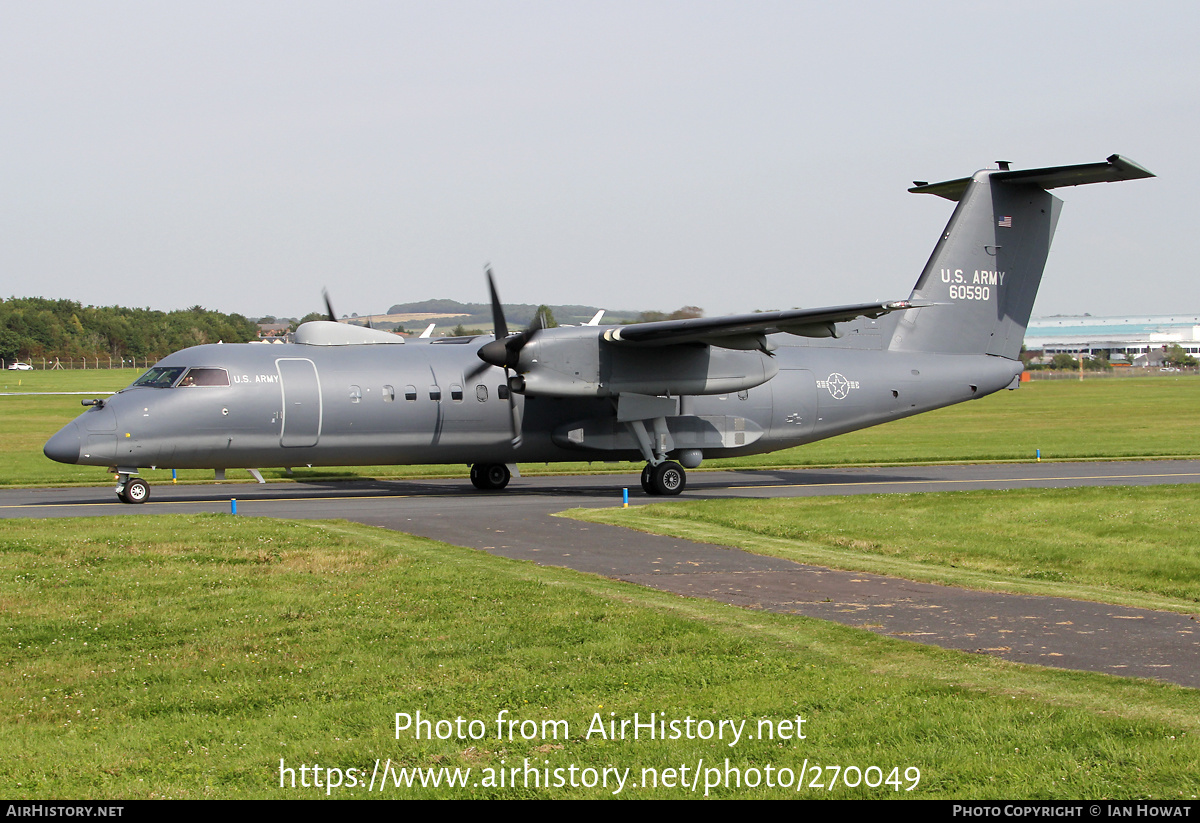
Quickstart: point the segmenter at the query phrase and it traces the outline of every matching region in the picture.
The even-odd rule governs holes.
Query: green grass
[[[821,465],[934,463],[1033,460],[1039,448],[1044,460],[1193,457],[1200,455],[1200,404],[1195,403],[1200,376],[1176,376],[1082,381],[1037,381],[979,400],[788,450],[746,458],[706,460],[702,468],[769,469]],[[58,465],[42,456],[41,448],[52,434],[81,412],[78,397],[0,397],[0,455],[8,469],[0,479],[6,485],[106,484],[111,481],[101,468]],[[58,391],[116,390],[134,380],[136,370],[82,372],[4,372],[9,390]],[[264,476],[271,480],[337,478],[465,477],[464,465],[298,468],[290,478],[280,469],[264,467]],[[531,475],[595,472],[637,472],[640,464],[577,463],[521,465],[522,473]],[[211,482],[212,471],[180,471],[182,482]],[[169,470],[144,472],[151,484],[170,481]],[[230,472],[230,479],[249,480],[248,473]]]
[[[560,569],[542,568],[364,526],[201,515],[6,522],[0,534],[0,601],[4,617],[0,647],[0,792],[6,798],[320,798],[325,789],[279,789],[279,764],[362,769],[366,781],[377,757],[405,767],[489,768],[519,766],[633,769],[635,783],[642,767],[720,766],[801,770],[803,765],[920,768],[920,783],[911,793],[891,789],[714,788],[719,797],[1196,798],[1195,765],[1200,756],[1200,691],[1094,674],[1049,670],[912,644],[837,625],[696,601]],[[675,719],[805,720],[803,741],[606,740],[585,734],[595,713],[606,719],[657,712]],[[419,711],[425,718],[479,720],[489,728],[484,740],[415,740],[410,732],[395,733],[395,714]],[[608,797],[611,789],[389,788],[381,797]],[[501,710],[518,720],[566,720],[571,731],[565,739],[497,740],[492,732]],[[622,797],[686,797],[703,795],[701,790],[625,788]],[[333,797],[365,797],[362,787],[333,789]]]
[[[127,386],[143,373],[145,369],[113,369],[12,371],[6,369],[0,372],[0,392],[57,392],[94,391],[101,397],[104,393],[117,391]]]
[[[1032,461],[1040,448],[1042,460],[1110,459],[1156,457],[1191,457],[1200,455],[1200,405],[1196,401],[1200,376],[1179,376],[1071,381],[1032,381],[1013,391],[1002,391],[987,397],[790,450],[736,461],[739,467],[939,462]],[[725,467],[735,461],[717,460],[704,462],[706,467]]]
[[[709,500],[620,508],[571,510],[573,517],[724,545],[827,567],[871,572],[930,582],[990,590],[1070,597],[1187,613],[1196,612],[1200,599],[1200,485],[1034,489],[754,500]]]

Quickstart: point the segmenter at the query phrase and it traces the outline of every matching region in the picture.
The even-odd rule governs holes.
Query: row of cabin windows
[[[449,388],[450,399],[456,402],[461,402],[464,397],[463,387],[458,384],[452,384]],[[394,387],[386,384],[382,389],[383,402],[394,402],[396,398],[396,392]],[[406,385],[404,389],[404,401],[416,401],[418,397],[418,389],[412,385]],[[475,387],[475,397],[480,402],[487,402],[489,394],[488,388],[481,384]],[[350,386],[350,399],[352,403],[360,403],[362,398],[362,390],[358,385]],[[440,401],[442,397],[442,389],[438,386],[430,386],[428,392],[429,400]],[[496,394],[499,399],[508,400],[508,387],[502,383],[496,387]]]

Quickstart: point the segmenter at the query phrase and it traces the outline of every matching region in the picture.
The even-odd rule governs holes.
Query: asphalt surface
[[[804,565],[721,547],[552,516],[566,508],[622,505],[622,488],[629,488],[631,505],[664,500],[642,495],[636,474],[613,476],[515,478],[504,492],[479,493],[464,480],[153,486],[149,504],[123,505],[104,488],[0,490],[0,518],[86,516],[161,513],[226,512],[236,497],[239,515],[307,519],[339,518],[392,529],[541,564],[568,567],[684,595],[707,598],[745,607],[816,617],[937,646],[998,656],[1013,661],[1158,679],[1200,689],[1200,633],[1196,617],[1056,598],[986,593]],[[785,497],[1004,488],[1140,485],[1200,482],[1200,461],[1054,463],[736,472],[690,472],[683,499]]]

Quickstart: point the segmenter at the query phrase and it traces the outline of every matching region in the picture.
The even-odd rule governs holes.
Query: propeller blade
[[[336,322],[337,319],[327,289],[323,288],[322,293],[327,311],[328,319],[331,321]]]
[[[508,336],[508,329],[496,288],[491,267],[487,266],[486,273],[489,287],[494,327],[494,335],[496,340],[502,340]]]
[[[513,435],[512,444],[514,448],[519,448],[522,444],[523,440],[521,432],[522,428],[521,411],[515,400],[515,393],[510,389],[508,393],[508,397],[510,408]]]
[[[521,347],[522,347],[532,340],[535,335],[546,328],[546,319],[544,313],[538,312],[534,317],[529,326],[520,333]]]
[[[486,362],[482,362],[468,372],[464,374],[464,380],[468,383],[475,381],[483,372],[492,367],[493,364]]]

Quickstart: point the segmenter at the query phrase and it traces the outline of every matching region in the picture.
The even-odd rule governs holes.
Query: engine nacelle
[[[526,395],[598,397],[630,393],[655,396],[708,395],[736,392],[763,384],[778,374],[778,367],[771,357],[759,351],[746,351],[717,348],[699,343],[662,346],[639,346],[603,341],[601,330],[587,326],[545,329],[521,351],[519,370],[523,373]]]

